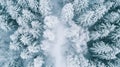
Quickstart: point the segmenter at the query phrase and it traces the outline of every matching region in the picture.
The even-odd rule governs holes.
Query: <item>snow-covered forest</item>
[[[0,67],[120,67],[120,0],[0,0]]]

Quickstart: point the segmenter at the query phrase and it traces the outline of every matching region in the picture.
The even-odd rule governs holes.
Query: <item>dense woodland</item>
[[[120,0],[0,0],[0,67],[120,67]]]

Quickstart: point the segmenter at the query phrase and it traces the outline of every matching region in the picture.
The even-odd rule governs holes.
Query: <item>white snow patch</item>
[[[66,34],[66,29],[64,23],[63,23],[59,21],[56,25],[54,29],[52,29],[55,35],[55,39],[53,43],[53,47],[52,45],[50,52],[51,56],[55,59],[54,64],[55,62],[55,67],[66,67],[66,65],[63,54],[63,50],[62,46],[65,44],[66,40],[65,36]]]
[[[53,54],[56,60],[55,59],[56,64],[55,62],[55,67],[66,67],[66,64],[63,56],[62,47],[65,43],[66,39],[65,38],[65,32],[66,32],[63,24],[61,23],[59,23],[56,27],[55,31],[56,29],[56,41],[54,45],[55,45],[53,50]]]

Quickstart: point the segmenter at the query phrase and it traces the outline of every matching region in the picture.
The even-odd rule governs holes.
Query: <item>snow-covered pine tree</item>
[[[62,18],[63,22],[69,22],[73,19],[74,15],[74,11],[73,13],[74,10],[73,5],[74,4],[68,3],[65,5],[64,6],[62,9],[61,16],[61,20]]]
[[[91,9],[86,11],[86,12],[81,15],[80,15],[78,19],[75,20],[77,20],[77,24],[79,24],[84,27],[89,27],[95,24],[97,21],[98,20],[110,9],[111,6],[112,8],[113,2],[109,2],[109,1],[105,3],[104,3],[98,7],[95,7],[98,9],[92,10]]]
[[[11,10],[12,13],[13,13],[12,11],[14,11],[18,14],[14,15],[13,16],[13,17],[17,22],[19,26],[19,27],[10,37],[12,41],[10,43],[10,49],[14,50],[18,52],[19,52],[20,57],[23,59],[30,60],[28,59],[34,60],[35,57],[41,55],[42,55],[40,46],[40,42],[42,39],[43,23],[41,19],[41,15],[38,15],[33,12],[27,8],[28,6],[18,12],[17,10]],[[18,1],[19,4],[18,5],[17,3],[18,7],[22,8],[23,6],[21,5],[25,3],[26,2],[22,3],[24,1]],[[32,6],[31,7],[31,2],[30,5],[30,6],[32,10],[34,5]]]
[[[107,12],[109,13],[107,13],[100,19],[98,19],[100,20],[96,22],[98,23],[96,23],[89,29],[90,33],[90,39],[91,39],[88,43],[88,47],[91,55],[94,59],[97,58],[97,59],[99,58],[98,62],[99,61],[102,61],[106,66],[111,67],[117,67],[119,63],[117,60],[119,60],[119,52],[120,50],[118,45],[119,41],[119,35],[118,37],[116,36],[120,34],[118,34],[119,32],[118,33],[119,27],[119,17],[120,19],[119,9],[114,7],[114,6]],[[114,62],[111,62],[112,61]]]
[[[50,0],[40,0],[39,3],[39,11],[43,14],[41,15],[46,16],[52,14],[52,8],[53,10],[52,1]]]
[[[36,18],[35,19],[35,15],[29,11],[27,10],[23,10],[24,13],[23,14],[21,18],[20,16],[20,20],[18,17],[19,22],[18,20],[18,24],[22,27],[19,27],[17,31],[13,34],[11,36],[12,41],[10,45],[10,48],[16,50],[18,50],[20,52],[20,56],[24,59],[32,59],[32,57],[34,61],[34,57],[39,55],[43,53],[41,53],[40,42],[42,41],[39,41],[43,39],[42,38],[43,25],[42,25],[43,23]]]
[[[89,1],[90,0],[74,0],[73,2],[74,12],[75,18],[74,19],[78,18],[82,13],[84,13],[89,4],[88,5]]]
[[[97,57],[97,58],[109,60],[118,58],[116,56],[117,52],[118,54],[120,50],[114,46],[111,47],[110,44],[106,44],[105,42],[101,41],[97,42],[92,44],[93,47],[90,48],[90,52],[91,52],[93,57]],[[106,49],[107,49],[107,50],[106,51]]]
[[[99,23],[94,24],[90,29],[90,39],[95,40],[100,38],[101,39],[106,37],[117,28],[119,27],[119,16],[120,16],[118,12],[119,11],[115,12],[111,12],[105,15],[102,19],[97,22]]]

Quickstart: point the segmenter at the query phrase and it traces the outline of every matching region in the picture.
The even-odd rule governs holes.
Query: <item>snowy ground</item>
[[[66,32],[64,24],[59,22],[56,26],[54,30],[55,32],[56,37],[55,35],[56,38],[54,39],[56,39],[53,45],[54,45],[52,52],[52,56],[54,57],[55,61],[55,67],[66,67],[65,62],[63,55],[64,52],[63,51],[62,47],[65,43],[66,39],[65,38],[65,33],[66,35],[65,31]]]

